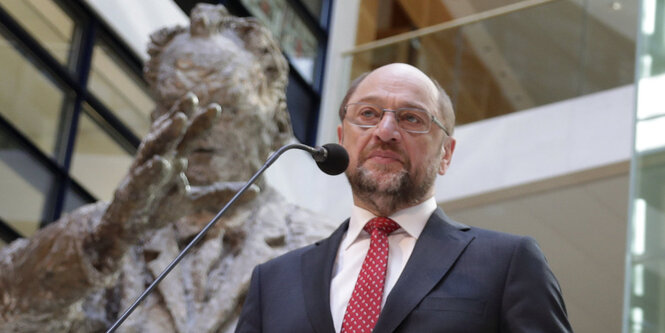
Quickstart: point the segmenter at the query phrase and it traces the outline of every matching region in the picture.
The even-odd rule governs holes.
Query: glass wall
[[[150,112],[154,109],[155,105],[147,90],[144,82],[139,75],[127,67],[115,54],[111,47],[101,40],[94,46],[89,83],[89,89],[125,124],[136,134],[140,137],[147,135],[150,125]]]
[[[36,59],[26,57],[7,39],[0,35],[0,77],[7,78],[0,81],[0,115],[17,128],[33,142],[44,154],[56,157],[56,143],[58,139],[58,127],[65,101],[67,89],[52,78],[43,66],[38,67],[34,65]],[[35,98],[35,92],[39,92],[40,98]]]
[[[244,17],[249,16],[255,17],[270,30],[288,60],[290,68],[287,89],[287,107],[290,113],[292,126],[295,137],[303,143],[312,145],[316,143],[321,94],[323,83],[323,73],[328,41],[331,0],[219,0],[233,15]],[[186,13],[194,2],[175,0]]]
[[[2,220],[21,235],[28,236],[38,229],[41,223],[48,196],[54,189],[56,176],[53,171],[42,164],[33,156],[13,137],[7,131],[0,131],[0,190],[0,209]]]
[[[73,70],[73,59],[71,56],[72,45],[76,31],[76,24],[74,20],[56,4],[51,0],[25,0],[21,1],[11,0],[0,0],[0,3],[6,11],[22,25],[27,31],[32,36],[62,64],[69,67]]]
[[[303,21],[295,12],[292,6],[285,0],[275,0],[271,1],[259,0],[241,0],[251,13],[267,26],[270,31],[274,34],[284,52],[289,56],[289,59],[294,67],[309,84],[313,83],[319,42]],[[316,3],[309,1],[308,6],[316,6]],[[319,1],[318,5],[319,11],[321,6]]]
[[[94,201],[110,199],[115,188],[126,172],[141,137],[146,134],[150,125],[149,115],[154,107],[154,103],[141,76],[141,63],[88,8],[75,1],[45,0],[0,0],[0,78],[0,146],[0,232],[1,246],[19,237],[29,236],[39,228],[60,218],[62,214]]]
[[[609,0],[602,5],[596,0],[557,0],[537,2],[531,1],[504,1],[502,6],[485,8],[473,1],[445,2],[441,17],[434,21],[419,8],[409,7],[410,2],[396,0],[390,11],[380,7],[372,14],[364,14],[359,23],[359,30],[375,16],[376,24],[367,24],[375,29],[377,38],[396,31],[400,33],[361,45],[347,53],[347,71],[350,80],[364,72],[392,62],[410,63],[433,76],[449,93],[457,111],[459,125],[531,108],[634,83],[634,69],[637,1],[620,1],[616,7]]]
[[[637,102],[635,128],[635,141],[633,158],[631,183],[632,191],[631,202],[632,218],[630,222],[627,276],[626,303],[624,318],[624,332],[642,333],[665,332],[665,107],[663,107],[662,95],[665,90],[665,0],[642,0],[637,66]]]
[[[84,111],[79,120],[77,128],[77,139],[74,147],[70,172],[72,176],[98,199],[107,201],[111,200],[115,189],[133,161],[133,156],[128,152],[114,139],[113,130],[97,117],[97,112],[88,105],[84,104]]]

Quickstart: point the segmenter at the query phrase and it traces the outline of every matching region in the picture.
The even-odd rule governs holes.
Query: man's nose
[[[401,139],[401,134],[399,130],[399,126],[394,112],[386,111],[388,112],[384,112],[383,116],[379,123],[376,126],[375,133],[382,141],[386,142],[391,141],[395,141]]]

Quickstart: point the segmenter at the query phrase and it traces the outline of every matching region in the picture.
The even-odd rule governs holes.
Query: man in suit
[[[450,219],[436,205],[434,198],[434,181],[437,174],[444,175],[450,164],[455,145],[453,136],[454,116],[450,100],[438,84],[416,68],[405,64],[391,64],[379,68],[353,82],[340,108],[339,142],[349,151],[350,163],[346,173],[352,188],[354,205],[350,217],[329,238],[274,259],[255,268],[236,332],[475,332],[571,332],[559,286],[542,253],[533,239],[466,226]]]

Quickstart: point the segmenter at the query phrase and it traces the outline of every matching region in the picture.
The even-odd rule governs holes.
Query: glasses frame
[[[395,114],[400,110],[404,109],[415,110],[419,111],[424,112],[429,115],[433,123],[435,123],[438,127],[442,129],[447,136],[451,136],[450,135],[442,123],[431,113],[426,110],[418,108],[413,107],[405,108],[399,108],[395,110],[387,108],[384,108],[378,105],[371,103],[359,102],[354,103],[349,103],[344,106],[344,118],[348,113],[348,107],[356,105],[363,105],[375,107],[382,112],[379,122],[383,119],[384,114],[387,112],[391,112]],[[430,132],[431,128],[431,122],[429,128],[425,131],[413,131],[405,129],[399,126],[399,121],[396,116],[395,120],[398,124],[399,128],[410,133],[426,133]],[[362,125],[354,123],[349,121],[352,125],[357,126],[363,128],[369,128],[376,127],[378,123],[374,125]]]

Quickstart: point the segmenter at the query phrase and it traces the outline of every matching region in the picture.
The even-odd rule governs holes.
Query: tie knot
[[[375,230],[377,230],[383,234],[388,235],[400,227],[396,222],[389,218],[385,217],[375,217],[366,223],[363,229],[370,234]]]

